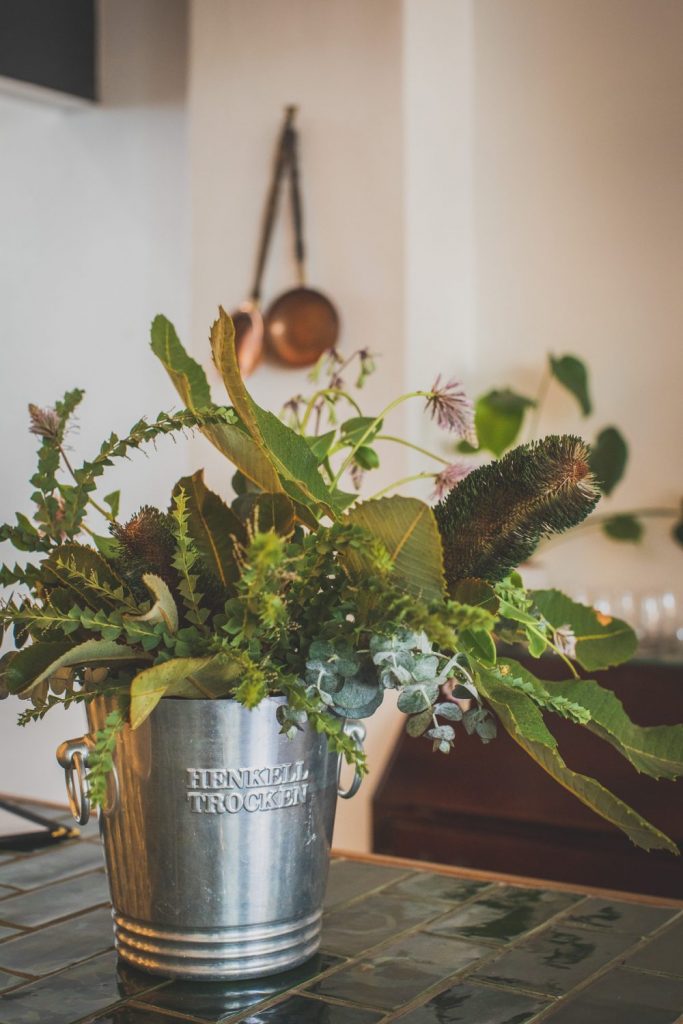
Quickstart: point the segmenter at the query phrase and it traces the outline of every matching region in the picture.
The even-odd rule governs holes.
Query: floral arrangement
[[[184,404],[180,411],[139,420],[125,438],[112,434],[91,460],[73,467],[64,440],[83,392],[71,391],[50,410],[30,406],[31,429],[40,439],[31,518],[21,513],[0,534],[28,559],[0,568],[0,583],[13,589],[0,610],[0,625],[12,633],[15,648],[0,660],[0,693],[31,698],[19,721],[24,724],[54,708],[105,695],[113,707],[90,755],[91,796],[102,803],[119,730],[139,727],[163,697],[233,699],[252,709],[270,694],[287,696],[279,711],[280,730],[291,736],[308,724],[327,735],[330,746],[365,771],[363,756],[343,728],[345,720],[372,716],[388,690],[395,690],[408,732],[447,754],[454,746],[458,726],[488,744],[501,726],[555,779],[643,847],[677,850],[671,840],[596,781],[567,767],[547,722],[560,715],[602,737],[642,771],[659,779],[683,773],[683,727],[640,728],[630,721],[616,696],[585,675],[629,659],[637,645],[631,628],[553,590],[526,591],[517,569],[543,538],[579,524],[600,498],[587,445],[575,436],[551,436],[519,447],[464,476],[436,456],[438,468],[424,473],[434,479],[436,505],[385,490],[365,501],[344,486],[377,466],[383,443],[408,443],[383,431],[386,418],[403,401],[421,401],[440,426],[470,444],[476,443],[474,407],[454,380],[399,397],[376,416],[364,416],[343,377],[355,365],[360,386],[374,365],[367,351],[344,360],[333,352],[318,366],[315,394],[290,401],[280,418],[251,399],[238,370],[231,319],[222,310],[211,331],[211,352],[232,404],[214,404],[203,368],[185,352],[170,321],[159,315],[152,324],[152,350],[162,362]],[[231,504],[205,486],[201,470],[176,482],[168,509],[143,508],[127,522],[119,522],[119,493],[97,497],[97,485],[112,462],[168,433],[199,430],[234,466]],[[514,643],[540,662],[544,654],[562,659],[568,676],[565,682],[544,681],[510,656]],[[107,521],[107,533],[92,528],[93,514]]]

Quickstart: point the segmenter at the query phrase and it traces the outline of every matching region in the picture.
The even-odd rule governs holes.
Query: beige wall
[[[299,103],[303,191],[311,284],[328,291],[341,310],[343,325],[341,344],[345,353],[366,345],[384,355],[364,400],[369,412],[377,411],[402,388],[404,354],[401,6],[393,0],[344,0],[343,4],[310,0],[197,0],[192,6],[190,78],[193,334],[195,353],[205,358],[207,331],[220,301],[229,308],[245,299],[250,286],[262,206],[270,172],[274,143],[285,103]],[[369,797],[399,724],[388,705],[369,722],[368,752],[373,774],[359,797],[340,806],[336,839],[337,845],[366,849],[369,843]],[[305,373],[265,366],[248,382],[258,402],[277,409],[286,398],[306,387]],[[266,301],[294,284],[290,229],[280,221],[264,283]],[[214,487],[225,490],[230,475],[223,462],[202,446],[202,458]],[[401,476],[403,456],[389,453],[374,488]]]

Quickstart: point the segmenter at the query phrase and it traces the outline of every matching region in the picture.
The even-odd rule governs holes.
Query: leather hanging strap
[[[296,106],[287,106],[285,113],[285,118],[278,143],[270,187],[267,198],[263,219],[261,235],[251,296],[253,302],[258,305],[261,295],[261,286],[265,263],[270,243],[279,201],[282,179],[289,164],[292,144],[291,139],[292,134],[295,130],[293,126],[295,115],[297,110]]]

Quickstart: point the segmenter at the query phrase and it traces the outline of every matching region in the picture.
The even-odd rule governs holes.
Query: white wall
[[[105,0],[101,8],[102,104],[69,109],[0,95],[0,225],[0,343],[2,351],[0,422],[4,442],[0,521],[12,520],[16,509],[27,509],[37,439],[28,434],[27,402],[48,405],[74,385],[88,389],[79,419],[80,430],[70,438],[74,460],[90,457],[112,429],[122,434],[142,415],[172,406],[175,398],[147,346],[148,326],[155,313],[163,310],[185,329],[189,321],[189,222],[187,192],[186,121],[184,108],[186,19],[185,0]],[[81,711],[55,712],[23,733],[14,726],[20,702],[8,700],[0,704],[0,790],[64,801],[63,774],[53,758],[57,742],[84,731]],[[164,503],[175,479],[186,471],[186,447],[164,443],[151,475],[144,456],[109,474],[112,489],[124,481],[128,491],[124,506],[129,513],[145,501]],[[6,544],[1,557],[14,558]]]
[[[299,103],[300,142],[310,284],[328,291],[340,309],[343,325],[341,348],[346,353],[365,345],[382,354],[381,367],[362,402],[369,412],[377,411],[401,390],[404,375],[402,98],[401,93],[401,6],[393,0],[346,0],[342,3],[281,0],[197,0],[192,5],[192,44],[190,64],[191,188],[193,219],[192,318],[195,353],[206,360],[206,337],[220,301],[230,309],[246,298],[250,286],[262,208],[271,168],[274,145],[285,103]],[[373,773],[358,797],[340,806],[335,840],[338,846],[368,848],[370,826],[369,799],[399,724],[388,705],[369,722],[368,752]],[[258,402],[276,409],[288,397],[306,387],[305,373],[265,366],[248,382]],[[294,283],[290,228],[281,217],[264,283],[266,301]],[[403,456],[387,449],[382,471],[373,477],[373,489],[402,476]],[[225,489],[231,471],[203,448],[201,462],[208,465],[213,486]]]
[[[664,0],[478,0],[473,4],[475,61],[474,110],[474,154],[476,261],[477,385],[493,386],[510,381],[525,393],[536,393],[545,352],[575,352],[586,359],[593,373],[595,416],[582,423],[572,400],[556,389],[540,425],[545,430],[573,430],[592,439],[603,425],[617,423],[629,439],[632,457],[627,477],[613,498],[603,501],[604,510],[653,505],[676,506],[681,498],[683,413],[679,387],[683,376],[683,288],[683,4]],[[683,553],[668,540],[669,523],[653,526],[641,548],[612,544],[599,538],[563,542],[540,560],[549,577],[568,585],[642,589],[678,588],[683,599]]]

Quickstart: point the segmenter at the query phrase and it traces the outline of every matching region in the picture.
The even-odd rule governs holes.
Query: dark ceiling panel
[[[0,75],[86,99],[96,99],[96,61],[95,54],[96,32],[94,0],[0,0]]]

